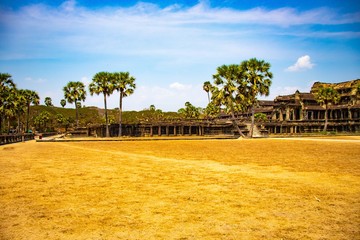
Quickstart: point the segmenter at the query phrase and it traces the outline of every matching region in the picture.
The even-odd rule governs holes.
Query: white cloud
[[[75,0],[68,0],[56,8],[39,4],[26,6],[18,11],[1,11],[0,24],[7,29],[6,36],[10,36],[13,40],[6,43],[4,39],[4,49],[0,53],[2,59],[35,57],[46,58],[72,53],[119,54],[126,56],[151,56],[155,54],[159,56],[180,56],[192,60],[201,57],[208,59],[215,59],[227,55],[229,51],[238,56],[249,57],[266,53],[270,56],[274,55],[273,47],[269,45],[269,40],[254,47],[253,41],[258,33],[278,35],[280,28],[299,25],[316,24],[329,25],[360,22],[359,14],[339,14],[327,8],[323,8],[306,11],[300,11],[290,8],[282,8],[270,10],[262,8],[255,8],[247,10],[240,10],[225,8],[213,8],[205,1],[200,1],[197,5],[187,8],[175,4],[162,8],[154,4],[140,2],[136,6],[126,7],[90,9],[77,5]],[[341,32],[341,37],[347,35],[357,38],[356,32]],[[296,31],[285,31],[290,35],[297,35],[302,34],[304,29]],[[225,23],[224,27],[218,27]],[[337,36],[335,31],[333,36]],[[251,26],[255,24],[256,28]]]
[[[185,85],[178,82],[175,82],[169,85],[170,89],[181,90],[181,91],[184,90],[189,89],[193,86],[189,85]]]
[[[87,8],[74,0],[68,0],[58,7],[36,4],[13,10],[0,9],[0,26],[2,26],[0,50],[0,60],[4,61],[3,67],[8,64],[4,60],[54,60],[47,71],[39,70],[40,74],[31,73],[37,68],[17,68],[31,76],[41,76],[41,79],[28,79],[27,84],[36,83],[50,83],[58,74],[58,91],[62,94],[62,87],[70,80],[80,80],[87,85],[91,82],[91,76],[97,71],[130,71],[137,79],[137,88],[134,94],[125,100],[124,107],[129,110],[135,109],[140,110],[154,104],[158,108],[165,110],[178,110],[187,100],[196,106],[206,106],[207,97],[201,86],[204,81],[210,80],[217,66],[224,64],[238,63],[247,58],[256,57],[270,61],[281,61],[287,56],[302,53],[303,49],[292,48],[293,44],[286,41],[285,37],[293,36],[300,41],[306,37],[311,40],[325,37],[334,38],[359,38],[359,33],[355,29],[335,27],[331,27],[331,31],[327,31],[326,25],[349,24],[360,22],[359,13],[341,14],[327,8],[315,9],[304,11],[288,8],[271,9],[259,8],[244,10],[211,7],[206,0],[201,0],[194,6],[188,7],[175,4],[162,8],[154,4],[141,2],[131,7],[119,7]],[[303,56],[292,66],[287,71],[298,71],[314,67],[309,56]],[[85,104],[103,107],[102,96],[88,96]],[[109,98],[109,107],[118,107],[118,93]],[[321,24],[321,31],[312,31],[311,24]],[[41,84],[41,89],[55,89],[49,84]],[[281,93],[287,93],[291,90],[281,89]],[[67,66],[61,65],[67,61]]]
[[[298,58],[295,64],[291,66],[286,69],[288,71],[294,72],[299,71],[310,69],[312,69],[314,65],[311,61],[311,59],[309,55],[305,55]]]

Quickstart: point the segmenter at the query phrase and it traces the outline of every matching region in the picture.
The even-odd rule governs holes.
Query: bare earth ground
[[[214,239],[360,239],[360,137],[343,137],[339,139],[281,139],[170,141],[88,142],[37,143],[33,141],[4,146],[0,146],[0,239]]]

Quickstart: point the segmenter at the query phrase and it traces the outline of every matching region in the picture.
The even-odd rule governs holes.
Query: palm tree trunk
[[[79,126],[78,122],[79,124],[78,117],[78,111],[77,102],[75,99],[76,116],[76,129],[78,129],[78,124]]]
[[[19,135],[21,133],[20,122],[20,114],[18,114],[18,121],[17,125],[19,126],[17,126],[18,130]]]
[[[27,108],[26,123],[26,133],[30,132],[29,131],[29,122],[30,108],[30,104],[29,102]]]
[[[108,117],[107,108],[106,94],[104,92],[104,99],[105,113],[106,129],[106,137],[109,137],[110,136],[109,131]]]
[[[324,132],[327,131],[328,119],[328,107],[326,103],[325,114],[325,122],[323,130]]]
[[[210,95],[209,91],[207,93],[208,97],[208,101],[210,104]]]
[[[10,117],[8,117],[8,129],[7,133],[9,136],[10,132]]]
[[[0,136],[2,133],[2,126],[3,120],[2,116],[0,116]]]
[[[119,110],[119,132],[118,136],[121,137],[122,135],[122,100],[123,94],[120,90],[120,95]]]
[[[236,122],[236,121],[233,108],[231,108],[231,113],[233,126],[236,128],[241,137],[245,138],[246,136],[244,135]]]
[[[254,122],[255,122],[254,120],[255,110],[254,105],[252,105],[251,110],[251,120],[250,135],[251,139],[253,136]]]

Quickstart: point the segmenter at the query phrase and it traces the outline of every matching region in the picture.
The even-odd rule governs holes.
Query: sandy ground
[[[343,137],[339,138],[229,140],[113,142],[84,142],[38,143],[34,141],[0,146],[0,204],[2,211],[0,218],[0,239],[360,239],[360,137]]]

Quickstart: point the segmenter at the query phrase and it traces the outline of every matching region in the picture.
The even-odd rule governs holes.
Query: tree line
[[[2,128],[4,119],[8,121],[8,131],[10,131],[10,123],[12,119],[16,118],[18,119],[17,130],[19,132],[30,132],[29,126],[30,104],[38,105],[40,101],[40,97],[36,91],[24,89],[18,89],[10,74],[6,73],[0,73],[0,133],[3,132]],[[112,73],[108,72],[100,72],[95,74],[89,86],[89,91],[91,95],[96,94],[103,94],[104,99],[106,126],[106,135],[109,136],[109,132],[108,125],[109,125],[107,109],[107,97],[109,96],[115,91],[119,91],[119,136],[121,136],[122,106],[123,98],[132,94],[136,87],[135,78],[128,73],[130,72],[116,72]],[[71,81],[63,88],[64,98],[60,102],[61,106],[65,106],[67,102],[71,104],[74,103],[76,112],[76,128],[79,128],[79,112],[78,110],[81,106],[81,102],[85,101],[87,93],[84,83],[78,81],[76,82]],[[45,122],[49,117],[47,112],[38,115],[39,122]],[[53,106],[52,101],[50,97],[46,97],[44,102],[46,106]],[[22,125],[20,119],[26,113],[26,129]]]
[[[214,117],[218,116],[220,112],[225,112],[230,115],[234,126],[242,137],[246,137],[236,123],[236,119],[235,114],[241,112],[251,112],[251,126],[249,134],[252,138],[255,119],[255,112],[254,110],[258,103],[258,96],[268,96],[270,92],[270,88],[273,76],[270,63],[255,58],[251,58],[238,64],[223,65],[218,67],[215,74],[212,77],[214,82],[206,81],[203,85],[203,89],[207,94],[209,104],[205,109],[193,106],[190,102],[185,102],[185,107],[178,110],[179,117],[191,119],[195,119],[201,117]],[[17,126],[19,132],[29,132],[29,124],[30,106],[39,104],[40,98],[36,91],[24,89],[18,89],[10,74],[6,73],[0,73],[0,134],[2,131],[3,121],[8,120],[8,131],[10,128],[10,120],[17,118]],[[107,98],[116,91],[119,93],[118,124],[119,124],[119,136],[122,135],[122,127],[123,99],[133,94],[136,88],[135,77],[131,76],[129,72],[107,72],[103,71],[95,74],[88,88],[90,95],[102,95],[104,100],[106,136],[109,137],[109,119],[107,105]],[[61,106],[65,107],[66,103],[74,104],[76,115],[76,128],[79,128],[79,108],[81,108],[81,102],[85,101],[87,93],[84,83],[70,81],[63,87],[64,97],[60,102]],[[331,87],[323,87],[314,95],[319,104],[325,108],[325,122],[324,131],[326,131],[327,123],[327,114],[329,106],[338,102],[340,98],[338,92]],[[155,105],[151,105],[149,109],[152,118],[160,120],[163,115],[161,109],[155,109]],[[46,122],[49,117],[47,113],[40,113],[33,121],[40,124]],[[51,97],[46,97],[44,102],[46,106],[53,106]],[[70,121],[61,116],[57,116],[58,121],[65,123]],[[26,125],[20,123],[21,116],[25,119]]]

